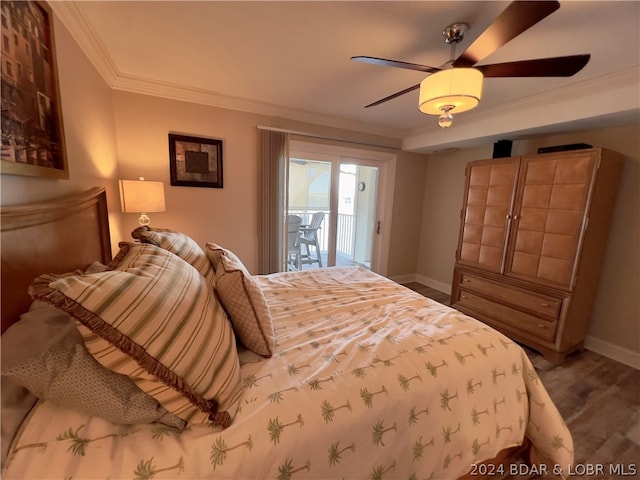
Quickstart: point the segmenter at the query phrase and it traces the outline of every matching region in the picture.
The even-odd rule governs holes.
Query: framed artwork
[[[1,149],[0,172],[4,174],[22,175],[53,178],[69,178],[65,147],[53,29],[53,19],[50,8],[44,1],[3,1],[1,5],[2,36],[1,40],[2,68],[1,110]]]
[[[178,186],[184,186],[218,188],[223,188],[223,144],[222,140],[174,134],[169,134],[169,145],[171,185]]]

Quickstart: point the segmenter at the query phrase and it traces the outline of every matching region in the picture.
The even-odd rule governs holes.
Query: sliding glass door
[[[384,178],[385,164],[379,160],[353,155],[354,151],[301,142],[292,142],[288,164],[287,207],[286,216],[288,225],[298,225],[296,216],[300,218],[299,236],[287,229],[287,253],[286,270],[294,270],[333,266],[359,265],[377,271],[383,270],[386,266],[381,268],[382,258],[381,225],[385,224],[384,217],[386,211],[379,195],[380,189],[379,184]]]

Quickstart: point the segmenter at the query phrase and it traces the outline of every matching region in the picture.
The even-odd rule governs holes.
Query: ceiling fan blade
[[[568,77],[573,75],[580,71],[588,62],[590,58],[589,54],[577,55],[558,57],[536,59],[478,66],[474,67],[482,72],[484,77]]]
[[[499,48],[543,19],[558,9],[560,5],[558,1],[513,1],[496,19],[453,63],[453,67],[470,67],[487,57]]]
[[[365,106],[364,108],[367,108],[379,105],[393,99],[410,92],[416,90],[420,87],[420,84],[417,84],[401,91],[395,93],[391,95],[370,104]]]
[[[441,70],[440,68],[406,62],[386,59],[374,57],[364,56],[355,56],[350,58],[351,60],[366,63],[383,66],[393,67],[414,70],[424,72],[434,73]]]

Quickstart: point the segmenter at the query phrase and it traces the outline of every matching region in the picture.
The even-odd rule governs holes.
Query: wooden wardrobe
[[[511,338],[537,350],[554,363],[561,363],[570,352],[582,348],[587,331],[609,229],[623,157],[615,152],[595,148],[526,156],[473,161],[467,165],[464,199],[454,273],[451,303],[453,307],[482,321],[501,331]]]

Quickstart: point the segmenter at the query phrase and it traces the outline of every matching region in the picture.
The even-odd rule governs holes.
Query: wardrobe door
[[[513,220],[513,230],[509,245],[506,274],[512,276],[569,290],[571,288],[586,217],[586,212],[597,159],[597,152],[586,151],[582,152],[567,152],[523,157]]]
[[[461,216],[461,227],[456,259],[459,263],[479,267],[488,270],[502,273],[504,268],[507,238],[509,233],[510,215],[513,207],[520,157],[475,161],[468,164],[466,172],[465,194]]]

